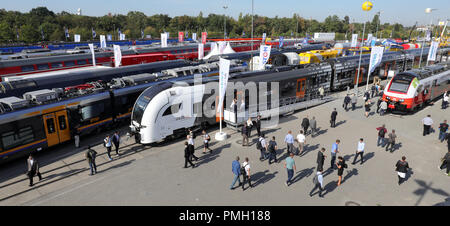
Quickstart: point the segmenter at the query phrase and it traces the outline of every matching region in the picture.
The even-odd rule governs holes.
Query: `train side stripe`
[[[0,157],[7,156],[5,155],[10,155],[17,152],[21,151],[28,148],[33,148],[31,147],[36,146],[43,143],[45,143],[48,141],[45,139],[37,141],[36,141],[29,144],[17,147],[13,149],[9,150],[5,152],[0,153]]]

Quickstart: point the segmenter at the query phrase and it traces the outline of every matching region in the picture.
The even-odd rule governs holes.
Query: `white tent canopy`
[[[235,53],[235,52],[232,48],[229,42],[227,44],[222,53],[220,53],[219,44],[216,42],[211,44],[211,51],[208,55],[204,57],[204,59],[208,59],[214,56],[220,55],[222,54],[226,54]]]

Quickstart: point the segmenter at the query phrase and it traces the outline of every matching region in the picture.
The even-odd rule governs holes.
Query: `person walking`
[[[91,173],[90,174],[91,176],[97,173],[97,170],[95,161],[97,153],[96,151],[92,150],[90,145],[89,145],[87,150],[85,154],[86,159],[88,162],[90,169]]]
[[[392,130],[391,134],[390,132],[388,136],[388,141],[385,148],[385,152],[386,150],[387,152],[390,147],[390,152],[392,152],[396,149],[394,149],[395,144],[395,140],[397,136],[395,133],[395,130]]]
[[[78,148],[79,148],[80,144],[80,135],[78,129],[74,128],[73,131],[74,137],[75,147]]]
[[[237,100],[238,99],[234,98],[230,106],[230,109],[232,109],[234,114],[235,121],[237,124],[238,120],[238,113],[237,104]]]
[[[299,157],[302,153],[306,142],[306,138],[303,131],[301,130],[299,134],[297,135],[298,149],[298,155]]]
[[[284,140],[287,146],[287,152],[288,154],[292,152],[294,152],[294,138],[292,134],[292,131],[288,131],[288,133],[285,138],[285,140]]]
[[[353,95],[351,99],[352,106],[352,110],[353,112],[356,108],[357,100],[357,98],[356,94],[353,94]]]
[[[376,113],[379,113],[380,109],[381,106],[380,106],[382,102],[382,98],[380,97],[377,102],[377,108]]]
[[[368,90],[367,89],[364,95],[364,101],[367,102],[370,98],[370,94]]]
[[[383,100],[380,105],[380,116],[383,116],[387,111],[388,106],[386,101],[384,100]]]
[[[445,155],[441,160],[442,160],[442,163],[440,167],[439,168],[441,171],[446,165],[446,173],[449,177],[450,175],[450,150],[448,150],[448,151]]]
[[[442,107],[440,108],[445,109],[447,108],[449,99],[448,92],[446,91],[443,95]]]
[[[388,132],[387,129],[386,129],[384,124],[380,127],[376,128],[377,132],[378,130],[378,135],[377,146],[381,146],[380,145],[383,147],[385,143],[385,134]],[[381,144],[380,142],[381,140]]]
[[[240,179],[240,163],[239,161],[240,159],[238,155],[235,160],[232,163],[232,171],[234,175],[234,177],[231,185],[230,186],[230,190],[236,189],[233,187],[238,180],[239,184],[238,186],[242,186]]]
[[[350,94],[347,94],[344,99],[344,103],[343,106],[346,111],[348,111],[348,104],[350,104],[351,100],[350,96],[348,95]]]
[[[38,176],[40,182],[43,179],[39,170],[39,165],[37,160],[30,154],[28,159],[27,160],[27,175],[29,179],[29,185],[30,187],[34,185],[33,182],[33,178],[34,176]]]
[[[330,168],[333,169],[334,169],[336,158],[336,154],[339,153],[339,147],[340,141],[339,139],[332,145],[331,154],[331,164]]]
[[[258,114],[257,119],[252,123],[255,125],[257,132],[259,138],[261,135],[261,116],[259,115]]]
[[[338,113],[335,107],[334,110],[331,115],[331,118],[330,123],[331,123],[330,127],[335,128],[336,126],[336,120]]]
[[[116,130],[112,138],[112,141],[115,147],[116,156],[119,156],[119,152],[118,149],[119,151],[120,139],[119,132],[117,131]]]
[[[367,100],[365,103],[365,115],[367,119],[369,116],[371,103],[370,100]]]
[[[187,164],[189,163],[192,168],[195,168],[195,164],[192,163],[191,149],[189,144],[186,140],[185,142],[185,146],[184,153],[185,163],[184,168],[188,168]]]
[[[441,144],[444,140],[446,135],[446,133],[448,130],[449,125],[447,124],[447,120],[444,120],[444,122],[440,124],[439,129],[440,133],[439,134],[439,138],[438,138],[441,142]]]
[[[287,158],[286,157],[284,166],[287,170],[288,179],[287,180],[285,183],[286,186],[290,186],[290,185],[292,181],[291,181],[294,175],[295,170],[296,172],[296,167],[294,159],[294,154],[291,152]]]
[[[253,127],[253,123],[251,117],[249,117],[247,121],[247,137],[250,138],[251,136],[251,131]]]
[[[268,149],[269,151],[269,166],[272,162],[270,161],[274,160],[274,162],[278,162],[276,155],[277,155],[276,151],[278,150],[277,144],[275,140],[276,139],[274,135],[272,138],[273,139],[269,141]]]
[[[433,124],[433,120],[431,119],[431,115],[426,115],[428,116],[421,120],[423,121],[422,122],[424,127],[423,134],[423,136],[425,136],[429,134]]]
[[[107,155],[110,161],[112,160],[110,152],[111,152],[112,140],[109,135],[107,135],[104,140],[104,147],[106,147],[107,151]]]
[[[313,193],[318,187],[319,191],[319,197],[322,198],[324,198],[323,197],[322,193],[324,189],[323,184],[323,178],[322,171],[317,171],[316,175],[313,179],[314,188],[310,191],[310,197],[314,196],[313,195]]]
[[[248,182],[250,188],[253,187],[251,183],[251,177],[250,168],[249,159],[247,156],[245,159],[245,162],[242,163],[243,173],[243,179],[242,188],[244,192],[245,190],[245,185],[248,180]]]
[[[308,115],[304,118],[303,117],[302,123],[301,125],[305,134],[305,137],[308,133],[308,129],[310,124],[309,120]]]
[[[265,139],[264,138],[264,134],[260,134],[262,135],[258,138],[257,149],[259,149],[261,154],[260,161],[265,161],[263,160],[267,159],[267,155],[266,153],[268,146]]]
[[[404,181],[409,168],[410,168],[405,156],[403,156],[402,159],[397,162],[395,166],[396,166],[396,171],[397,171],[399,182],[398,180],[398,185],[401,185]]]
[[[318,171],[322,172],[323,170],[324,161],[326,157],[326,155],[324,154],[326,150],[325,148],[321,148],[321,149],[318,153],[317,157],[317,161],[316,161],[318,166],[317,167],[317,171],[320,172]]]
[[[242,134],[242,146],[248,146],[249,141],[247,129],[247,125],[245,122],[242,126],[241,132]]]
[[[313,117],[310,121],[311,133],[311,137],[314,137],[315,133],[317,130],[317,123],[314,115]]]
[[[338,181],[337,186],[340,186],[342,181],[342,177],[344,170],[344,169],[348,167],[343,158],[344,157],[339,156],[338,159],[338,163],[337,161],[336,165],[338,169]]]
[[[445,137],[445,141],[446,139],[447,141],[448,150],[450,150],[450,133],[447,133]]]
[[[212,152],[212,149],[209,148],[209,143],[211,139],[209,135],[207,134],[205,130],[202,131],[202,132],[204,143],[204,147],[203,154],[206,154],[206,149],[208,149],[211,155]]]
[[[365,148],[365,143],[363,142],[363,138],[360,138],[360,141],[358,142],[356,154],[354,158],[352,165],[356,164],[356,159],[357,161],[358,156],[361,156],[361,161],[360,165],[362,165],[364,162],[363,156]]]
[[[189,151],[190,149],[190,156],[192,161],[192,157],[195,161],[198,161],[199,158],[195,156],[195,143],[193,137],[193,135],[187,135],[188,145]]]

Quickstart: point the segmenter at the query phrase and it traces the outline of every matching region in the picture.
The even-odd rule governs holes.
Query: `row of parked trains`
[[[204,82],[217,82],[219,70],[218,62],[212,60],[206,64],[194,63],[183,60],[159,62],[118,68],[122,72],[106,69],[102,72],[73,74],[69,76],[65,74],[32,78],[21,80],[1,83],[2,95],[0,102],[0,163],[71,140],[75,134],[86,135],[127,123],[132,122],[137,141],[146,144],[160,141],[177,134],[182,134],[188,128],[211,125],[218,122],[215,112],[213,117],[200,117],[190,121],[174,120],[169,102],[161,102],[164,96],[169,97],[180,92],[171,90],[174,84],[182,82],[193,85],[193,74],[201,75]],[[245,82],[255,81],[280,82],[280,98],[297,97],[300,102],[303,96],[316,92],[320,86],[332,92],[367,81],[367,73],[370,55],[362,55],[361,76],[357,79],[359,57],[343,57],[331,59],[305,68],[291,59],[296,54],[273,50],[269,62],[273,65],[262,71],[250,71],[247,62],[250,58],[250,53],[235,53],[222,56],[233,61],[230,72],[230,82]],[[390,71],[400,72],[410,70],[420,56],[420,51],[410,50],[401,52],[386,52],[381,63],[371,75],[370,80],[375,76],[385,78]],[[216,94],[211,98],[211,111],[216,111]],[[156,128],[154,122],[167,121]],[[440,54],[448,54],[449,50],[441,49]],[[192,109],[198,108],[200,103],[193,103]],[[429,50],[424,50],[424,60]],[[149,129],[158,133],[148,132]],[[206,94],[201,99],[208,98]]]

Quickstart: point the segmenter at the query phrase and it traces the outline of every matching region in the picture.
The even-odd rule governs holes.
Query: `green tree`
[[[11,28],[6,22],[2,22],[1,24],[0,22],[0,42],[4,43],[11,42],[16,39],[12,29]]]
[[[20,39],[27,43],[35,43],[39,41],[40,41],[40,33],[35,27],[30,24],[25,24],[20,27]]]

